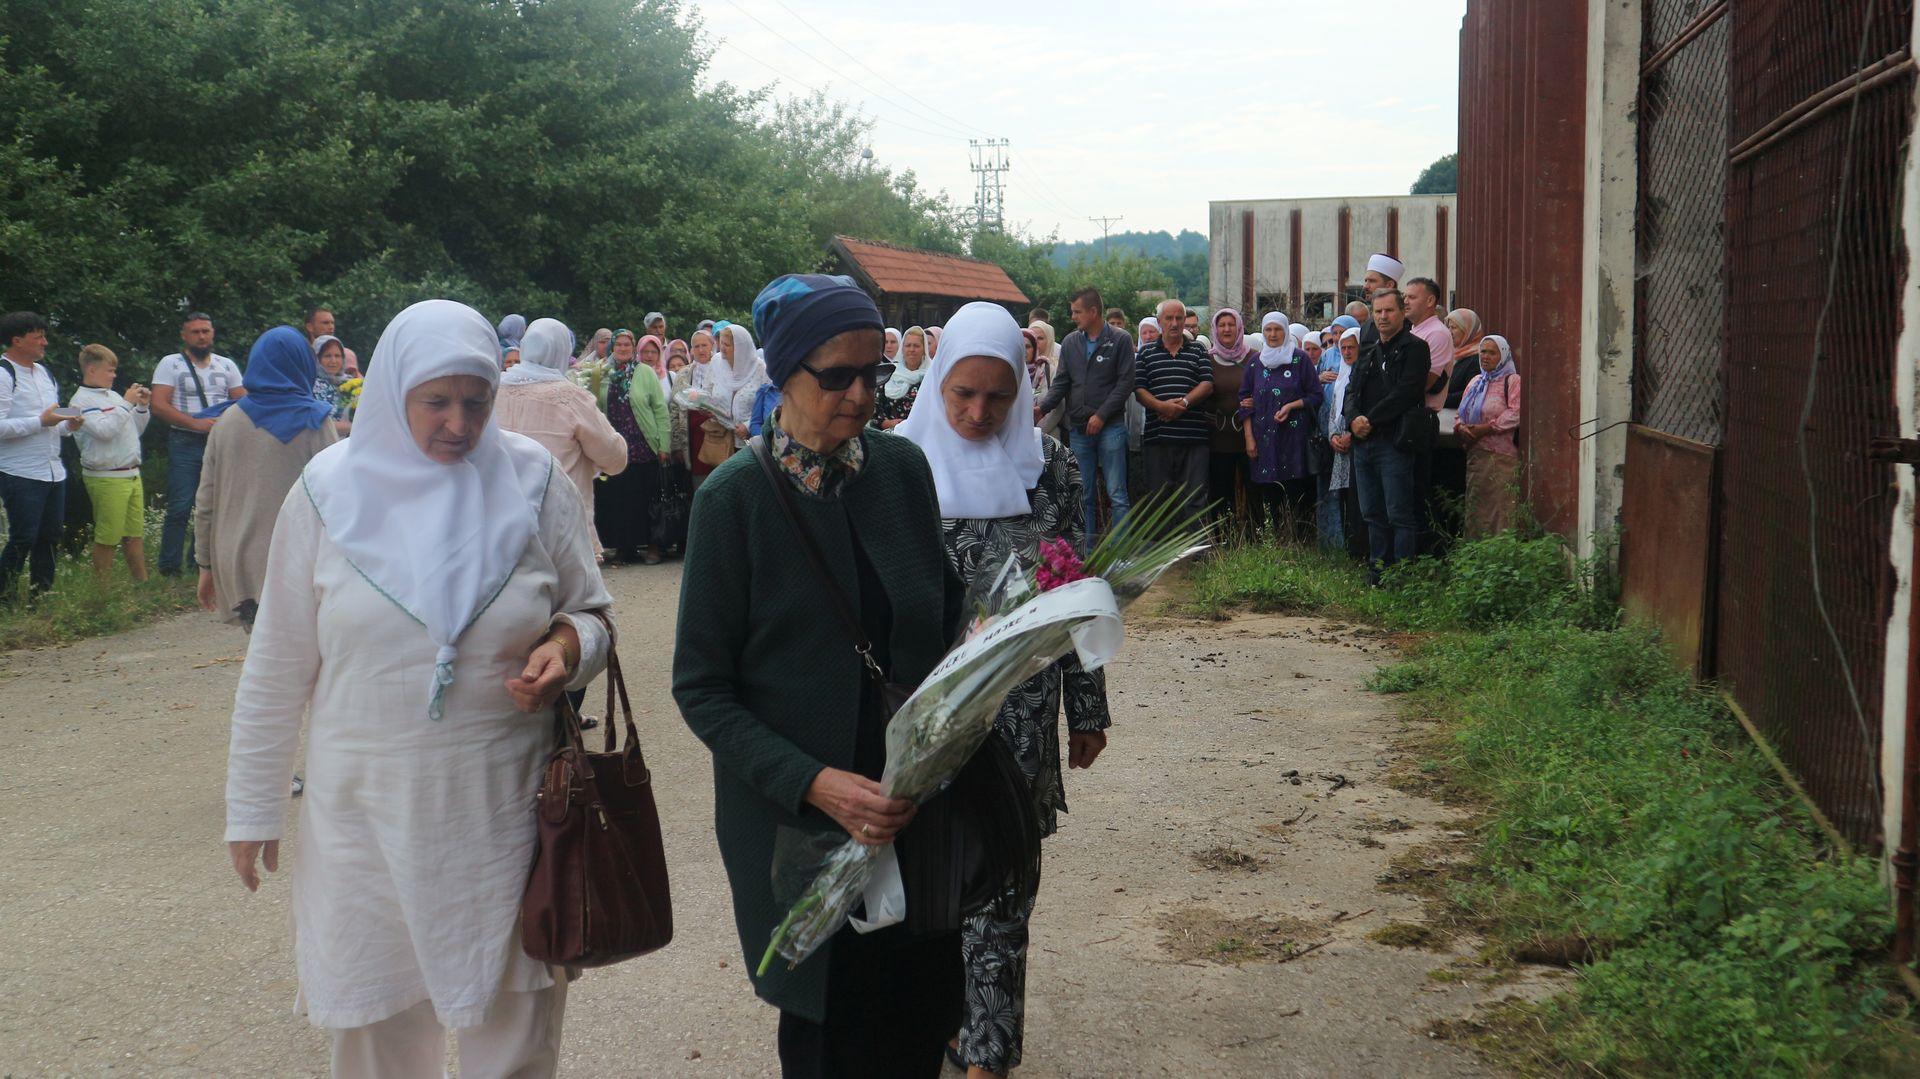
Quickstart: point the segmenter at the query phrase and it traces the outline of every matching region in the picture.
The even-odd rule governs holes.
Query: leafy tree
[[[0,307],[43,310],[56,322],[58,358],[79,341],[103,341],[122,353],[131,376],[176,347],[179,314],[198,307],[216,316],[222,351],[241,356],[253,336],[317,303],[333,306],[346,340],[364,353],[399,308],[430,295],[457,298],[491,313],[555,314],[578,328],[631,323],[656,308],[679,329],[708,314],[744,315],[756,290],[775,274],[816,266],[833,231],[957,251],[962,241],[946,201],[860,157],[866,131],[859,120],[817,98],[777,105],[727,85],[698,89],[712,46],[680,0],[5,0],[0,0]]]
[[[1458,153],[1451,153],[1438,159],[1423,170],[1410,189],[1410,194],[1417,195],[1450,194],[1457,192],[1458,180]]]

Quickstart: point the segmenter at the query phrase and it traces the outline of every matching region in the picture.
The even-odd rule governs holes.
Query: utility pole
[[[977,228],[1004,232],[1004,191],[1001,176],[1010,170],[1008,155],[1009,140],[1003,139],[969,140],[971,161],[970,170],[978,176],[975,204],[971,215]]]
[[[1088,217],[1089,221],[1101,225],[1103,233],[1103,258],[1110,257],[1110,244],[1108,236],[1112,224],[1124,220],[1124,215],[1110,216]]]

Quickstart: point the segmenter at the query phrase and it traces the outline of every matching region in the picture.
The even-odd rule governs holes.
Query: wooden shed
[[[1024,324],[1030,300],[998,265],[981,260],[835,235],[830,248],[838,272],[849,275],[871,294],[888,325],[896,327],[942,325],[963,305],[977,300],[1002,304]]]

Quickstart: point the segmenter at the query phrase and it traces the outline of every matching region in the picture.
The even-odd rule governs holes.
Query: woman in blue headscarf
[[[199,569],[200,606],[250,631],[266,573],[268,548],[280,506],[309,459],[337,440],[330,405],[315,398],[314,384],[319,372],[314,353],[303,332],[285,325],[268,331],[253,344],[243,378],[247,395],[222,410],[208,438],[195,509],[195,548]]]

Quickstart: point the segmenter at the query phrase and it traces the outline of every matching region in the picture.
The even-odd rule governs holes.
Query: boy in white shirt
[[[134,581],[146,581],[147,571],[144,555],[144,493],[141,475],[141,438],[150,420],[148,405],[149,391],[135,382],[124,397],[111,389],[117,369],[117,356],[103,345],[91,344],[80,350],[80,366],[83,385],[74,392],[69,405],[83,411],[82,425],[76,435],[81,455],[82,479],[92,504],[94,525],[92,564],[96,575],[104,580],[110,572],[116,544],[122,550]]]

